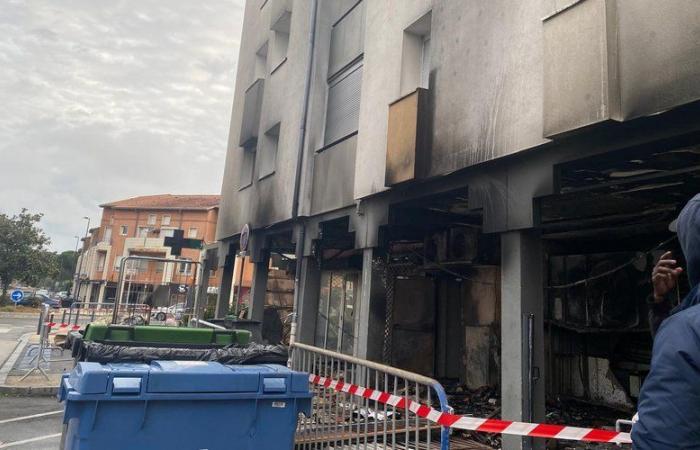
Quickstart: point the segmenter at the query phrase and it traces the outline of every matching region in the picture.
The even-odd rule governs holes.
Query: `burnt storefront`
[[[649,370],[652,345],[647,301],[652,291],[650,277],[653,266],[664,251],[672,251],[676,259],[683,260],[676,238],[667,228],[687,200],[700,191],[700,141],[696,134],[647,144],[565,163],[555,167],[556,194],[538,199],[537,204],[546,252],[547,280],[545,287],[545,311],[547,392],[551,396],[573,397],[587,402],[609,406],[631,414],[635,411],[640,389]],[[687,280],[682,278],[674,294],[676,302],[680,302],[689,289]]]

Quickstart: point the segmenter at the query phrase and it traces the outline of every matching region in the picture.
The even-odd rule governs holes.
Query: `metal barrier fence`
[[[301,417],[298,423],[296,438],[296,449],[373,450],[399,449],[449,449],[449,428],[441,427],[419,417],[405,407],[392,407],[374,400],[312,384],[314,397],[311,417]],[[388,366],[299,343],[293,343],[291,365],[293,369],[345,383],[383,391],[446,412],[450,411],[444,389],[436,380]]]
[[[108,324],[112,322],[114,311],[114,305],[110,303],[101,303],[75,302],[68,308],[61,309],[44,312],[39,316],[39,324],[37,328],[37,333],[39,334],[44,323],[50,324],[48,327],[48,334],[60,334],[83,328],[88,324],[96,322]],[[137,304],[131,304],[120,308],[118,319],[120,324],[129,325],[146,325],[150,323],[151,308],[149,305]]]

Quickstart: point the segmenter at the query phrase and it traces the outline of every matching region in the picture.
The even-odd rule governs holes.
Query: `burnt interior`
[[[547,391],[550,396],[571,397],[595,404],[610,406],[629,413],[634,412],[642,383],[649,370],[652,345],[646,300],[652,291],[649,274],[662,251],[671,250],[682,265],[682,254],[673,233],[667,229],[687,200],[700,191],[700,141],[697,134],[583,159],[559,165],[555,169],[557,193],[537,200],[536,205],[547,253],[546,320]],[[683,277],[674,296],[679,303],[690,287]]]

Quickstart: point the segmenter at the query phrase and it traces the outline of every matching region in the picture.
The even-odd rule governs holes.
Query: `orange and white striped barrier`
[[[409,410],[418,416],[445,427],[471,431],[563,440],[607,443],[628,444],[632,443],[629,433],[600,429],[586,428],[549,424],[539,424],[462,416],[439,411],[429,406],[415,402],[407,398],[325,377],[310,374],[309,381],[313,384],[337,391],[364,398],[401,409]]]
[[[71,325],[67,323],[46,322],[48,329],[49,334],[68,334],[69,332],[79,330],[81,327],[78,325]]]

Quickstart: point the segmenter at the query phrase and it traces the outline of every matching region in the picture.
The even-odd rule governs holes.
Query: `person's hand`
[[[654,300],[656,302],[660,302],[664,300],[666,294],[676,287],[678,278],[683,271],[682,267],[676,267],[677,263],[676,259],[672,259],[672,253],[667,250],[660,258],[654,267],[652,273],[652,280]]]

